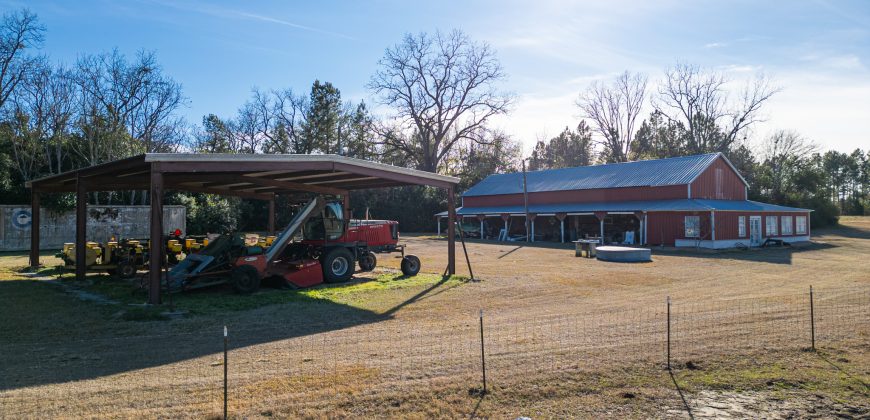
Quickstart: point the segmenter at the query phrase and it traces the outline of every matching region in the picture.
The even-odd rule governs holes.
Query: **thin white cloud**
[[[729,44],[722,42],[711,42],[713,43],[708,43],[704,45],[704,48],[709,49],[726,47]]]
[[[223,18],[252,20],[276,24],[302,30],[351,40],[355,40],[355,38],[341,33],[324,30],[278,18],[236,9],[231,9],[213,5],[196,2],[183,2],[155,0],[142,0],[142,1],[191,12]]]

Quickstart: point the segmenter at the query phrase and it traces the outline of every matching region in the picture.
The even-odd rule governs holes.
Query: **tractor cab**
[[[328,202],[318,214],[310,216],[304,225],[302,232],[304,239],[310,241],[337,241],[344,235],[347,222],[344,218],[344,213],[341,204],[337,202]]]

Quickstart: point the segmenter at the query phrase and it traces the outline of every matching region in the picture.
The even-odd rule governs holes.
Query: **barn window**
[[[766,216],[766,231],[768,237],[773,236],[778,236],[777,230],[778,226],[777,220],[777,216]]]
[[[793,235],[793,216],[781,216],[781,231],[782,235]]]
[[[685,238],[695,238],[700,237],[700,216],[685,216]]]
[[[796,222],[796,233],[800,235],[805,235],[807,232],[807,217],[805,216],[796,216],[795,220]]]
[[[744,216],[739,216],[738,219],[738,236],[741,237],[746,237],[746,217]]]

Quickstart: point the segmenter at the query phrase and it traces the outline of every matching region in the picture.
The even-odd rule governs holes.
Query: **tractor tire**
[[[374,253],[369,251],[365,251],[367,252],[362,253],[358,261],[359,265],[361,271],[365,272],[369,272],[374,270],[377,263],[377,259]]]
[[[404,275],[409,277],[414,276],[419,273],[421,267],[421,263],[418,257],[414,255],[406,255],[401,262],[401,270]]]
[[[346,282],[352,277],[354,270],[354,259],[352,254],[347,248],[335,248],[327,253],[323,259],[322,266],[325,282],[330,283],[335,283]]]
[[[242,265],[233,269],[231,273],[230,282],[235,292],[239,294],[250,294],[255,292],[259,289],[261,282],[259,274],[254,267],[246,265]]]
[[[116,272],[118,278],[123,279],[130,279],[135,277],[137,270],[135,266],[131,262],[127,261],[122,261],[117,265]]]

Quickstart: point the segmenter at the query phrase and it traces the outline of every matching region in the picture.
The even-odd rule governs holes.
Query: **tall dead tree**
[[[433,36],[423,33],[417,35],[407,34],[401,43],[387,50],[379,63],[380,67],[367,86],[378,95],[381,103],[392,107],[395,111],[395,125],[383,133],[380,140],[388,153],[400,152],[419,169],[436,172],[445,157],[459,141],[467,140],[479,143],[487,141],[484,132],[487,122],[494,116],[507,113],[513,99],[513,95],[497,90],[497,85],[504,80],[505,76],[493,50],[486,43],[475,43],[461,31],[455,30],[446,34],[438,32]]]
[[[757,122],[764,121],[760,111],[764,104],[780,90],[772,85],[768,78],[760,74],[744,86],[737,99],[731,100],[727,86],[730,80],[722,73],[704,70],[697,66],[685,64],[678,64],[666,70],[664,80],[660,83],[657,97],[653,102],[653,106],[672,121],[682,123],[688,132],[688,153],[726,152],[745,130]]]
[[[617,77],[610,85],[596,81],[587,90],[582,93],[576,103],[584,117],[591,120],[596,130],[603,137],[599,142],[603,148],[603,157],[610,162],[624,162],[628,161],[637,118],[642,109],[646,94],[647,77],[639,73],[633,74],[626,71]]]
[[[45,28],[38,23],[37,16],[26,9],[7,13],[0,18],[0,107],[1,109],[19,85],[29,77],[32,71],[39,67],[41,59],[37,56],[27,55],[27,49],[40,46],[44,39]]]

